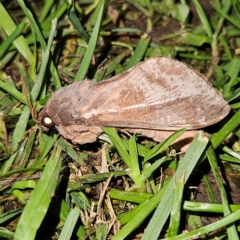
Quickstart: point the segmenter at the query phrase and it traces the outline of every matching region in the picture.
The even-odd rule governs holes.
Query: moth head
[[[47,113],[44,107],[43,109],[40,113],[38,117],[38,122],[40,126],[44,131],[48,131],[49,129],[55,125],[52,119]]]

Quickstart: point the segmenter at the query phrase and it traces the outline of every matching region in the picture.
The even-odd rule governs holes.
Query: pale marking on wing
[[[82,118],[89,119],[93,117],[94,116],[101,115],[99,114],[100,112],[102,116],[102,114],[107,113],[118,113],[118,110],[116,109],[107,109],[106,112],[104,112],[98,109],[92,109],[82,115],[81,116]],[[72,114],[73,117],[79,117],[78,114]]]
[[[128,109],[132,109],[139,108],[143,107],[157,105],[154,103],[146,105],[146,103],[142,103],[144,104],[139,104],[126,107],[121,108],[125,110]],[[111,110],[113,110],[112,108]],[[109,112],[111,112],[110,110]]]

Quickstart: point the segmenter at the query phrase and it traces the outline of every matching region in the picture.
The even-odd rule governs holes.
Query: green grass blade
[[[48,31],[51,27],[52,23],[52,19],[56,19],[55,18],[59,20],[64,14],[66,12],[68,5],[69,4],[65,1],[66,2],[62,2],[62,5],[55,6],[56,10],[47,18],[46,19],[42,24],[43,34]],[[44,15],[44,11],[50,6],[47,4],[51,3],[52,0],[51,1],[47,1],[47,2],[44,6],[43,13]],[[40,20],[39,22],[41,22]],[[47,35],[48,37],[48,34]]]
[[[231,212],[230,207],[228,203],[228,200],[226,192],[223,184],[221,175],[219,172],[219,168],[215,154],[212,147],[210,146],[207,150],[207,152],[206,153],[212,170],[221,194],[223,208],[224,210],[224,216],[226,216],[230,214]],[[238,233],[235,225],[234,224],[227,227],[228,238],[231,239],[237,239],[238,237]]]
[[[47,163],[39,181],[38,182],[36,187],[32,193],[30,199],[25,207],[18,224],[14,239],[15,240],[29,239],[27,240],[35,239],[36,233],[38,229],[42,222],[42,221],[46,214],[54,191],[57,185],[59,178],[59,174],[61,169],[60,166],[60,157],[61,151],[60,147],[56,147],[56,149]]]
[[[116,148],[122,158],[129,168],[131,168],[131,162],[130,157],[128,153],[127,149],[121,139],[118,135],[115,129],[113,128],[107,127],[103,127],[104,131],[108,134],[113,144]]]
[[[179,164],[176,174],[175,180],[173,178],[166,191],[166,192],[158,206],[144,233],[142,240],[150,239],[153,240],[157,239],[168,217],[171,210],[171,206],[173,195],[174,181],[178,181],[181,177],[184,171],[185,173],[185,182],[186,182],[195,166],[200,158],[208,143],[208,139],[200,134],[199,132],[195,137],[188,150],[183,158]]]
[[[239,126],[240,122],[239,123],[240,115],[240,110],[238,110],[230,120],[224,125],[220,131],[213,136],[211,140],[213,148],[215,149],[216,148],[225,140],[227,136],[231,133]]]
[[[217,229],[224,227],[231,224],[240,219],[240,210],[237,210],[237,211],[219,220],[218,221],[201,228],[199,228],[196,230],[183,234],[174,237],[168,238],[164,238],[164,240],[177,240],[190,239],[199,238],[200,235],[203,235],[216,230]],[[239,239],[238,236],[237,239]]]
[[[225,19],[235,27],[239,29],[240,29],[240,24],[238,23],[240,23],[239,19],[234,19],[233,17],[229,17],[231,16],[223,10],[219,5],[220,4],[214,3],[216,2],[211,2],[211,4],[218,14]]]
[[[231,0],[231,2],[234,7],[236,12],[237,12],[238,16],[239,19],[240,17],[240,2],[237,0]]]
[[[26,107],[25,105],[24,109],[14,130],[12,144],[12,149],[13,149],[17,148],[18,144],[22,141],[27,125],[30,114],[30,111],[27,105]],[[45,64],[42,64],[38,80],[36,82],[31,92],[32,98],[35,101],[41,88],[42,81],[44,76],[44,73],[46,69],[50,50],[51,44],[53,39],[53,35],[55,31],[56,25],[56,21],[54,27],[53,25],[52,37],[49,41],[47,50],[46,51],[44,55]],[[4,164],[4,165],[1,170],[1,174],[7,173],[6,172],[11,166],[14,160],[17,153],[17,152],[11,156]],[[12,90],[13,94],[17,94],[17,92]],[[17,96],[21,96],[19,93]]]
[[[26,26],[27,24],[26,22],[22,22],[11,34],[8,38],[4,40],[0,46],[0,58],[2,58],[3,57],[5,53],[12,44],[21,34],[23,30]]]
[[[84,163],[83,161],[76,152],[71,145],[61,139],[58,139],[57,144],[58,142],[58,144],[64,152],[66,152],[71,158],[77,162],[77,163],[82,165]]]
[[[59,135],[58,134],[54,134],[53,131],[51,134],[47,135],[46,139],[47,137],[47,139],[44,146],[44,149],[37,161],[35,163],[36,165],[44,159],[50,151],[54,145],[57,140],[57,139]]]
[[[7,83],[2,81],[0,81],[0,88],[7,92],[12,96],[16,98],[18,100],[26,105],[27,105],[27,101],[25,96],[14,87]]]
[[[12,239],[14,237],[14,233],[3,227],[0,227],[0,236],[6,238]]]
[[[46,3],[43,5],[43,9],[40,16],[39,17],[39,21],[41,24],[46,17],[52,6],[54,2],[54,0],[49,0],[44,2]]]
[[[75,3],[73,0],[71,4],[69,7],[68,13],[69,17],[69,19],[73,25],[75,29],[79,32],[86,42],[87,41],[89,40],[89,36],[88,35],[84,29],[81,23],[80,23],[78,18],[76,14],[75,7]]]
[[[114,240],[119,239],[123,239],[127,236],[139,225],[146,219],[157,206],[161,200],[165,193],[171,180],[171,178],[167,178],[160,190],[150,198],[144,201],[131,211],[122,214],[117,218],[120,220],[121,224],[126,224],[119,233],[115,236]]]
[[[136,143],[136,139],[134,134],[129,140],[129,153],[130,157],[131,171],[132,172],[131,176],[133,179],[137,187],[144,189],[145,185],[145,184],[139,182],[141,175],[139,163],[137,148]]]
[[[183,209],[187,211],[198,212],[202,212],[219,213],[223,213],[224,209],[222,204],[218,204],[202,203],[198,202],[184,201]],[[240,204],[233,204],[229,206],[232,212],[234,212],[240,209]]]
[[[172,208],[170,216],[170,221],[168,231],[168,237],[176,236],[178,233],[181,220],[181,214],[182,202],[184,187],[184,171],[182,176],[176,184],[173,191],[174,191],[173,195]]]
[[[187,129],[182,129],[177,131],[157,145],[152,149],[151,149],[145,157],[143,163],[146,163],[147,161],[160,153],[168,147],[183,134],[186,130]]]
[[[150,38],[148,36],[144,35],[143,35],[139,41],[137,46],[135,50],[133,55],[132,56],[125,69],[127,70],[134,66],[141,61],[150,43]]]
[[[145,205],[140,204],[139,206],[144,206],[134,216],[117,234],[113,239],[116,240],[124,239],[127,236],[143,222],[150,213],[154,210],[158,203],[160,203],[144,234],[142,239],[149,239],[153,240],[158,238],[161,228],[165,223],[166,220],[170,213],[173,194],[174,182],[179,180],[185,170],[185,182],[187,180],[194,167],[199,159],[207,144],[209,140],[205,137],[203,137],[199,134],[197,134],[184,157],[181,161],[177,170],[175,179],[171,179],[164,192],[164,195],[159,198],[159,192],[156,193],[151,199],[147,200]]]
[[[31,96],[32,100],[36,100],[41,89],[43,82],[44,77],[49,60],[50,53],[51,49],[52,42],[56,31],[57,23],[57,19],[54,19],[52,22],[52,26],[50,34],[48,41],[47,47],[42,57],[42,63],[39,74],[38,75],[36,83],[35,83],[33,88],[31,92]]]
[[[14,130],[13,135],[12,144],[11,149],[14,150],[18,147],[19,143],[23,140],[23,138],[27,125],[30,114],[30,111],[28,107],[26,106],[25,106],[19,119]],[[4,164],[1,169],[0,174],[1,175],[2,175],[7,172],[12,165],[15,158],[17,154],[17,150],[14,154],[12,154],[8,160],[4,162]]]
[[[15,24],[10,16],[2,4],[1,2],[0,4],[0,24],[1,26],[7,34],[7,35],[11,35],[15,30],[17,28]],[[26,41],[23,36],[19,36],[13,43],[16,47],[18,50],[29,63],[30,65],[33,59],[33,55]]]
[[[144,169],[142,173],[141,180],[143,182],[147,180],[153,173],[153,172],[161,166],[164,161],[165,163],[166,157],[165,155],[164,157],[163,157],[160,159],[156,161],[146,169]]]
[[[66,221],[64,225],[60,235],[58,239],[59,240],[65,240],[72,239],[73,231],[78,220],[80,215],[80,209],[76,207],[73,209],[72,209],[67,217]]]
[[[22,209],[14,209],[16,210],[12,210],[8,212],[4,213],[0,215],[0,224],[2,224],[10,220],[15,216],[21,213],[22,211]]]
[[[112,59],[110,63],[105,65],[105,66],[98,69],[95,74],[93,79],[98,82],[99,81],[100,81],[106,77],[107,77],[115,70],[117,66],[126,56],[130,54],[130,51],[128,50],[126,51],[125,51],[121,54],[116,57],[117,58]]]
[[[122,200],[123,201],[127,201],[135,203],[142,203],[146,201],[148,199],[154,195],[152,194],[151,194],[143,192],[139,193],[141,192],[124,191],[116,189],[111,189],[109,193],[110,197],[114,199]]]
[[[208,37],[212,38],[213,35],[211,27],[207,18],[204,12],[204,11],[199,3],[199,1],[197,0],[193,0],[193,2],[195,6],[199,17],[202,23],[203,27],[205,30],[208,36]]]
[[[100,30],[102,19],[104,13],[106,8],[107,1],[105,0],[101,0],[99,4],[101,4],[101,6],[95,26],[92,33],[87,49],[84,56],[80,67],[77,74],[76,73],[75,81],[81,81],[85,79],[85,78],[91,62],[97,42]]]
[[[102,224],[98,224],[96,227],[96,239],[102,240],[106,240],[108,239],[107,234],[108,236],[107,232],[108,234],[108,224],[106,223],[100,223]]]
[[[43,51],[46,51],[47,47],[45,40],[42,33],[39,28],[32,14],[28,8],[26,6],[24,1],[22,0],[18,0],[18,2],[22,9],[25,14],[29,20],[29,21],[34,33],[36,33],[38,41],[40,42],[41,46]],[[56,69],[52,60],[50,60],[50,70],[52,74],[53,79],[55,86],[56,89],[58,89],[61,87],[61,83],[59,78],[58,73]]]

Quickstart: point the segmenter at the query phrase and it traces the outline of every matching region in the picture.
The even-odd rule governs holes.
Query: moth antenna
[[[32,109],[31,108],[31,113],[33,120],[37,123],[39,123],[39,121],[37,117],[37,111],[38,101],[36,102],[35,103]]]
[[[34,105],[34,107],[32,107],[31,101],[29,97],[29,95],[24,81],[21,77],[23,92],[26,98],[27,104],[30,110],[31,115],[33,119],[36,123],[39,123],[39,120],[38,122],[36,115],[37,117],[36,111],[38,103],[37,101]]]

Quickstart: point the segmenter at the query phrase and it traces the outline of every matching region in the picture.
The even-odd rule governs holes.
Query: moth
[[[40,112],[38,120],[43,130],[47,131],[51,127],[55,126],[61,135],[75,143],[82,144],[94,142],[103,131],[102,126],[110,126],[133,133],[139,133],[156,141],[161,141],[161,137],[166,137],[169,132],[183,128],[190,130],[201,129],[218,122],[228,115],[231,108],[218,91],[214,89],[204,76],[185,64],[176,60],[165,57],[154,57],[139,63],[134,67],[126,71],[107,80],[97,83],[90,80],[85,80],[81,82],[77,82],[62,88],[54,93],[52,97]]]

